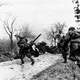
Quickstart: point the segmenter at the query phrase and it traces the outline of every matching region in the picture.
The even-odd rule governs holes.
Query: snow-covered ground
[[[28,80],[34,75],[35,75],[41,71],[47,68],[55,63],[58,58],[60,58],[60,56],[59,55],[46,54],[42,55],[36,58],[34,58],[35,60],[35,64],[33,65],[32,66],[30,60],[28,63],[28,61],[24,63],[26,64],[20,65],[20,60],[18,59],[19,60],[8,61],[0,63],[0,80]]]

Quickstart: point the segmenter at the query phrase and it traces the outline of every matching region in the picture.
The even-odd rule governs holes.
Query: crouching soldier
[[[29,43],[28,44],[28,40],[24,37],[20,37],[22,36],[15,35],[18,39],[19,37],[19,40],[17,44],[19,48],[19,54],[21,61],[22,64],[24,64],[24,60],[23,60],[26,55],[31,61],[31,65],[35,64],[34,63],[34,59],[32,58],[33,54],[34,51],[32,47],[34,43],[34,42],[41,34],[37,36],[34,40]]]
[[[26,43],[27,45],[28,40],[23,37],[16,35],[19,39],[19,42],[18,40],[17,44],[19,48],[19,57],[21,60],[21,64],[24,64],[24,60],[23,60],[25,56],[25,51],[24,48]]]
[[[14,35],[18,38],[16,39],[19,39],[17,43],[17,44],[19,48],[19,57],[21,60],[21,64],[24,64],[24,60],[23,60],[26,55],[29,59],[30,59],[32,63],[31,62],[32,66],[34,64],[34,60],[32,59],[31,54],[30,52],[31,48],[30,44],[29,44],[27,39],[24,37],[18,36],[20,35]]]

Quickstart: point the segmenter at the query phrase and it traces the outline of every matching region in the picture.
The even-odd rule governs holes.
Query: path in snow
[[[59,57],[60,59],[60,56],[59,55],[45,54],[38,57],[39,58],[34,58],[35,60],[35,64],[33,66],[29,64],[32,64],[28,62],[24,62],[26,63],[21,66],[20,64],[20,60],[9,61],[0,63],[0,80],[28,80],[34,75],[35,75],[45,69],[54,64]]]

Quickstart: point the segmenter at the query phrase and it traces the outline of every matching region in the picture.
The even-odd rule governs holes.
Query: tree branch
[[[4,28],[7,34],[10,36],[10,34],[7,30],[4,24]]]
[[[11,24],[11,29],[13,33],[13,26],[15,22],[16,18],[14,18]]]
[[[4,28],[8,28],[5,30],[7,30],[11,33],[9,26],[8,19],[5,23],[5,21],[3,22],[6,27]]]

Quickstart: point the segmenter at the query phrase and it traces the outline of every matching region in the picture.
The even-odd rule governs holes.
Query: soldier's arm
[[[73,33],[73,38],[76,39],[76,38],[80,38],[80,33],[76,32]]]

